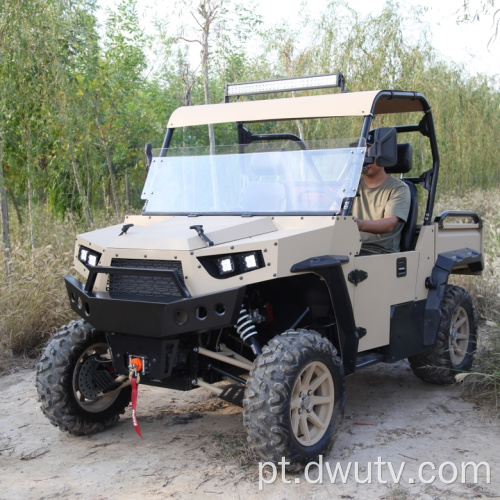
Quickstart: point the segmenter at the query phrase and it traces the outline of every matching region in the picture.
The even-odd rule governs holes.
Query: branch
[[[197,43],[203,46],[202,42],[201,41],[196,39],[192,40],[184,38],[184,37],[181,36],[178,38],[186,42],[191,43]]]
[[[204,27],[198,20],[194,14],[193,11],[190,11],[190,13],[193,18],[198,25],[203,31]]]

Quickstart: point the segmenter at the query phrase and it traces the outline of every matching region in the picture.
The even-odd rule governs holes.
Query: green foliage
[[[169,114],[179,105],[201,104],[205,99],[201,66],[190,54],[189,45],[165,18],[157,20],[158,36],[148,38],[139,22],[135,0],[122,0],[108,12],[103,32],[99,32],[95,13],[97,0],[5,0],[0,15],[0,132],[3,143],[4,184],[19,208],[43,204],[56,214],[79,213],[91,226],[90,211],[101,208],[119,213],[125,205],[139,207],[144,170],[143,148],[146,141],[159,148]],[[472,186],[489,186],[500,180],[496,140],[500,127],[500,100],[498,80],[480,75],[471,77],[461,66],[442,62],[428,42],[428,31],[418,10],[404,11],[392,0],[379,15],[362,17],[343,0],[333,0],[317,20],[305,12],[299,27],[280,23],[267,31],[261,31],[261,19],[235,0],[219,0],[209,3],[219,8],[208,38],[209,93],[213,102],[222,101],[225,82],[285,77],[340,71],[346,76],[348,89],[398,88],[421,91],[433,105],[443,171],[440,189],[457,191]],[[324,137],[330,133],[345,136],[358,135],[358,124],[297,123],[297,134]],[[187,15],[184,32],[201,41],[200,26]],[[194,11],[207,1],[176,2],[173,12],[185,13],[186,5]],[[132,200],[125,200],[125,178],[133,181]],[[427,163],[429,153],[414,145],[422,164]],[[216,143],[224,142],[229,130],[219,127]],[[178,131],[177,144],[187,137]],[[205,134],[199,133],[199,145],[204,144]],[[152,67],[146,54],[154,54]]]

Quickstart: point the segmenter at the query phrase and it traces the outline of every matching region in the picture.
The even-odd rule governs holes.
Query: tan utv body
[[[471,211],[447,211],[432,219],[439,169],[439,156],[430,106],[420,93],[397,91],[344,92],[342,74],[227,86],[225,103],[180,108],[171,115],[163,147],[155,158],[148,152],[149,171],[143,194],[146,201],[142,215],[126,217],[124,223],[77,236],[74,267],[82,279],[65,277],[71,307],[82,319],[64,326],[48,344],[38,365],[37,384],[44,412],[52,423],[73,434],[89,434],[113,425],[130,401],[130,379],[139,372],[141,383],[186,390],[201,386],[242,407],[249,443],[261,459],[277,461],[286,456],[292,471],[330,450],[343,415],[345,400],[344,377],[362,366],[408,358],[416,375],[433,383],[452,383],[456,374],[471,369],[477,334],[475,306],[466,290],[447,284],[450,273],[480,274],[483,268],[483,239],[481,218]],[[412,174],[412,144],[398,139],[413,135],[427,143],[429,163],[417,177],[404,176],[412,194],[412,204],[398,253],[362,255],[360,234],[351,211],[367,153],[390,173]],[[212,143],[206,154],[174,152],[175,134],[190,127],[206,128],[207,124],[228,126],[219,137],[228,138],[234,128],[233,149],[219,149]],[[338,137],[319,143],[295,133],[308,119],[317,122],[352,117],[360,123],[353,143]],[[229,102],[234,97],[287,90],[313,89],[317,86],[342,87],[342,93]],[[399,124],[372,130],[374,143],[366,154],[366,141],[374,119],[384,115]]]

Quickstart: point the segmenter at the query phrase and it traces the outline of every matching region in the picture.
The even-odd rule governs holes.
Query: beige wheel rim
[[[102,395],[100,390],[95,383],[93,377],[99,365],[92,361],[96,357],[100,357],[104,359],[108,359],[111,364],[111,359],[108,353],[108,345],[105,343],[99,343],[91,346],[84,351],[77,361],[73,376],[73,393],[79,406],[89,413],[98,413],[106,410],[115,402],[121,391],[113,391]]]
[[[450,330],[450,359],[454,365],[460,365],[463,361],[467,353],[469,341],[470,331],[469,320],[467,312],[463,307],[458,306],[453,315]]]
[[[299,443],[304,446],[311,446],[315,444],[323,437],[329,426],[334,408],[335,393],[332,375],[326,365],[317,361],[309,364],[303,369],[297,379],[292,392],[291,407],[291,422],[293,434]]]

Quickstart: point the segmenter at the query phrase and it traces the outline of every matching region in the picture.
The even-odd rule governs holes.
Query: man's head
[[[374,158],[370,153],[370,149],[374,142],[374,133],[372,130],[367,137],[366,151],[365,156],[374,159],[372,163],[363,164],[362,173],[369,183],[373,185],[379,185],[386,179],[388,175],[385,171],[385,169],[377,165]]]

